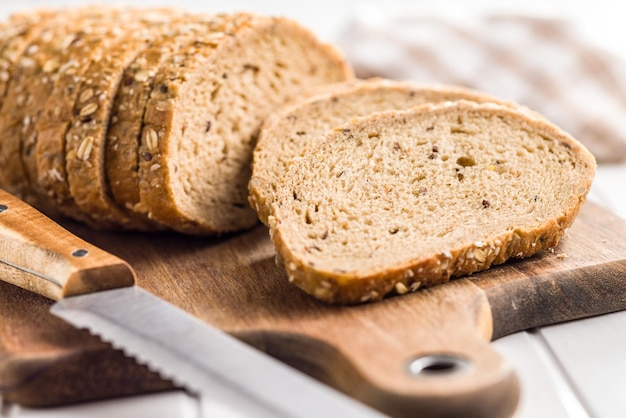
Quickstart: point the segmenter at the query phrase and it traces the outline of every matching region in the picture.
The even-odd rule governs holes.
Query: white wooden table
[[[513,334],[494,342],[493,346],[516,367],[522,386],[521,404],[516,414],[517,418],[548,417],[552,418],[581,417],[618,418],[626,416],[626,319],[626,311]],[[181,391],[163,393],[49,409],[31,409],[0,402],[0,417],[7,418],[149,417],[153,418],[166,417],[195,418],[201,416],[201,411],[211,410],[211,399],[200,400]],[[358,4],[368,3],[372,7],[398,6],[407,3],[397,0],[378,2],[319,0],[315,2],[265,1],[239,0],[228,3],[218,11],[249,10],[272,14],[282,14],[294,17],[310,27],[326,40],[332,40],[341,29]],[[552,14],[561,7],[574,18],[585,18],[584,22],[591,36],[618,51],[626,31],[619,19],[621,14],[607,11],[609,0],[597,0],[579,7],[574,3],[543,2],[533,5]],[[589,198],[626,219],[626,165],[600,166]],[[124,3],[137,5],[160,4],[174,4],[193,10],[216,10],[200,1],[181,0],[156,2],[141,0]],[[4,17],[13,11],[51,3],[40,0],[23,0],[15,3],[0,2],[0,16]],[[54,5],[73,5],[87,3],[82,0],[55,1]],[[480,7],[491,7],[490,2],[483,0]]]

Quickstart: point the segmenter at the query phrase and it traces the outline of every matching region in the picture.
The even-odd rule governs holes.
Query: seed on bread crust
[[[89,103],[80,109],[79,116],[83,117],[94,114],[98,108],[98,103]],[[91,89],[88,89],[87,92],[91,91]]]
[[[94,91],[92,88],[88,88],[82,92],[79,98],[79,102],[81,103],[85,102],[90,99],[94,96]]]
[[[89,159],[94,143],[94,137],[88,136],[83,139],[78,148],[76,152],[76,158],[85,161]]]
[[[158,144],[158,136],[157,132],[153,129],[152,128],[148,128],[145,132],[145,143],[147,150],[152,152],[157,151],[159,147]]]

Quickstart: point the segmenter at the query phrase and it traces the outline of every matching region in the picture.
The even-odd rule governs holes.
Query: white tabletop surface
[[[626,415],[626,311],[513,334],[496,341],[492,345],[515,366],[522,384],[521,402],[515,417],[522,418],[547,417],[555,418],[582,417],[618,418]],[[313,30],[325,40],[332,41],[355,13],[389,10],[393,8],[432,9],[425,1],[353,1],[319,0],[312,2],[239,0],[220,3],[188,0],[162,1],[141,0],[117,3],[137,5],[172,4],[194,11],[221,11],[244,10],[294,17]],[[163,393],[47,409],[31,409],[0,402],[0,416],[13,418],[134,417],[201,417],[201,411],[211,410],[211,399],[200,400],[181,391]],[[546,1],[538,2],[528,1],[522,6],[483,0],[472,4],[472,10],[511,9],[554,16],[559,15],[576,20],[591,39],[626,57],[623,42],[626,32],[617,2],[602,0],[586,3]],[[626,165],[600,166],[589,198],[626,219]],[[86,4],[85,0],[71,0],[51,2],[32,0],[22,0],[18,2],[0,2],[0,18],[12,12],[42,5],[50,6]],[[437,13],[462,13],[464,3],[449,1],[437,2]]]

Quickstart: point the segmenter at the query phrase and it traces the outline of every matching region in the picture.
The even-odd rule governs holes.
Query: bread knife
[[[305,417],[338,416],[383,417],[381,413],[362,404],[228,335],[135,285],[135,273],[131,266],[121,259],[80,239],[24,202],[0,189],[0,279],[57,301],[51,308],[51,312],[79,328],[85,328],[150,368],[190,391],[220,403],[222,411],[233,411],[230,415],[245,416],[254,411],[254,417]]]

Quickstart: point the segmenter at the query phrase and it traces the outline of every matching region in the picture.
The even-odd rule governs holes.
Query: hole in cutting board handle
[[[409,373],[414,376],[440,376],[442,377],[454,374],[465,373],[471,369],[472,363],[468,360],[459,356],[446,354],[442,355],[434,354],[436,355],[427,355],[418,357],[409,361],[407,368]]]

